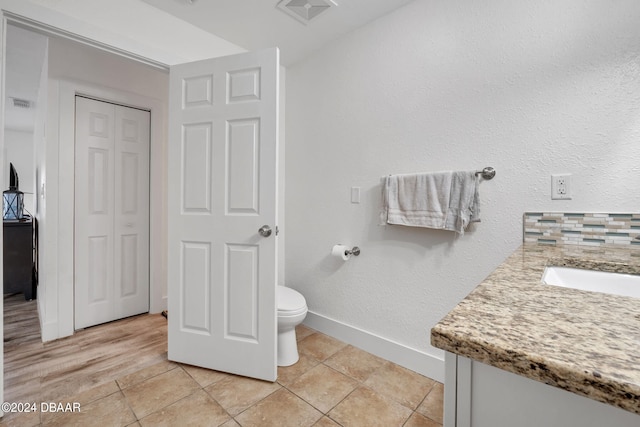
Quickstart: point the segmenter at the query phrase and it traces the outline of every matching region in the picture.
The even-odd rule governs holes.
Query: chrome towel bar
[[[490,180],[495,177],[496,173],[495,169],[492,167],[486,167],[481,170],[475,172],[476,175],[481,175],[483,179],[488,180]],[[388,176],[392,176],[390,173]]]

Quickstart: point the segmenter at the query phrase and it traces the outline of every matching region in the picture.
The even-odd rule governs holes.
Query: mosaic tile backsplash
[[[556,245],[579,245],[596,246],[606,244],[633,245],[640,245],[640,213],[558,213],[526,212],[524,216],[523,224],[524,228],[523,236],[525,243],[536,243]]]

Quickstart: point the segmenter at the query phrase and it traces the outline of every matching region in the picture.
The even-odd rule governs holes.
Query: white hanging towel
[[[459,171],[453,172],[452,176],[449,206],[444,229],[463,234],[470,222],[480,222],[480,205],[478,192],[479,180],[475,170],[470,171]]]
[[[381,214],[381,223],[420,227],[441,229],[445,228],[447,215],[449,210],[452,176],[451,170],[444,172],[392,175],[387,176],[383,188],[383,208]]]

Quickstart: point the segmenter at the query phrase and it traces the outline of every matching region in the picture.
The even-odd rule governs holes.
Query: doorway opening
[[[166,195],[163,165],[166,147],[166,106],[168,98],[168,75],[166,71],[77,42],[9,24],[7,28],[7,51],[17,47],[20,53],[34,53],[32,48],[19,47],[24,35],[45,41],[45,48],[41,58],[42,68],[36,75],[43,83],[39,95],[32,104],[37,112],[33,131],[22,139],[14,138],[15,132],[5,129],[5,141],[22,143],[19,148],[32,150],[25,156],[28,164],[19,168],[22,190],[33,199],[28,211],[39,220],[40,254],[34,258],[39,261],[40,273],[37,300],[29,302],[36,305],[42,341],[48,341],[74,334],[74,197],[74,168],[75,96],[79,94],[102,100],[111,100],[130,107],[146,109],[151,123],[145,127],[151,143],[146,157],[148,165],[147,182],[144,196],[147,209],[146,241],[150,241],[146,267],[142,267],[147,276],[146,312],[159,313],[166,308],[166,257],[165,253]],[[19,77],[25,73],[25,63],[8,58],[6,79],[14,72]],[[11,157],[4,151],[3,161],[9,162]],[[128,238],[129,248],[133,246],[132,239]],[[18,37],[12,36],[15,30],[19,33]],[[8,84],[6,95],[11,95]],[[4,185],[6,176],[0,179]]]

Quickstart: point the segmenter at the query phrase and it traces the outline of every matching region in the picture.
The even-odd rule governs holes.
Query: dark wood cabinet
[[[4,293],[23,293],[26,301],[36,297],[36,284],[34,280],[34,233],[33,220],[30,218],[27,220],[20,221],[12,220],[3,221],[3,228],[4,272],[3,276],[4,288]]]

